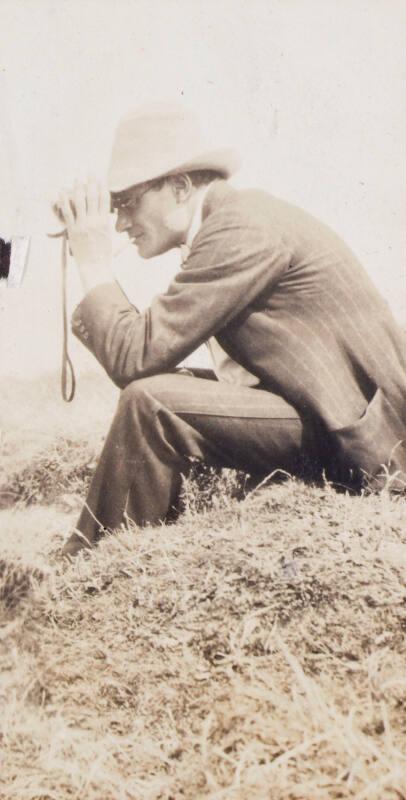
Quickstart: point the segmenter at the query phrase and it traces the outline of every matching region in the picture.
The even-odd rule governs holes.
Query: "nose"
[[[117,217],[115,227],[117,232],[120,233],[125,232],[131,225],[131,221],[128,214],[123,210],[119,209],[117,212]]]

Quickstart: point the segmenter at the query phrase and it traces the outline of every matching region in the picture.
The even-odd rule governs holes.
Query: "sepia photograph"
[[[0,800],[406,800],[406,3],[398,0],[0,0]]]

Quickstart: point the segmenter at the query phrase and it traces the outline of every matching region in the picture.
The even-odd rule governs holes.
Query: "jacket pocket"
[[[398,490],[406,489],[406,426],[397,413],[381,389],[379,387],[363,414],[355,423],[332,432],[332,437],[337,448],[340,465],[346,470],[355,471],[361,476],[369,480],[376,489],[384,485],[391,475],[390,488]]]

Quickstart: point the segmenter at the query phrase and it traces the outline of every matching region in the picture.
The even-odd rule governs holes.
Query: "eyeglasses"
[[[113,197],[111,194],[111,213],[115,213],[121,211],[127,211],[134,210],[138,206],[141,201],[142,197],[149,191],[154,187],[150,185],[140,191],[139,189],[138,191],[134,189],[128,197],[121,199],[118,197]]]

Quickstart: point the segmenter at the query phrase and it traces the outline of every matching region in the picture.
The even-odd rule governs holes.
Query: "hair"
[[[189,175],[189,176],[193,186],[198,187],[203,185],[207,185],[212,182],[219,179],[225,179],[225,174],[219,171],[206,169],[201,170],[196,170],[185,173]]]
[[[181,172],[181,171],[172,173],[144,183],[142,188],[150,188],[158,190],[161,189],[164,184],[179,175],[183,174],[188,175],[192,184],[196,188],[205,185],[207,185],[212,182],[219,179],[224,179],[224,174],[219,171],[207,169],[200,170],[196,170]]]

